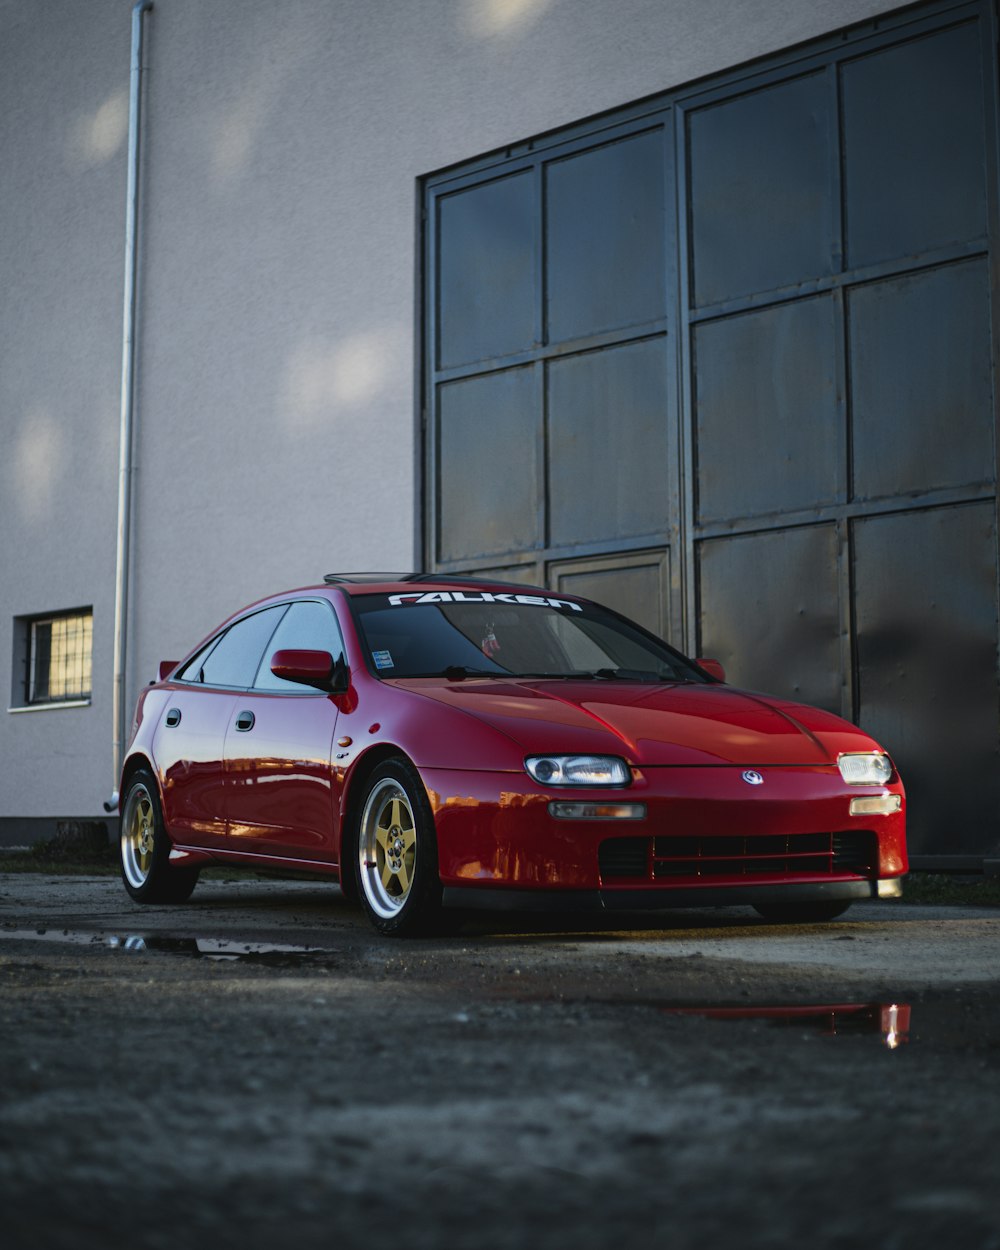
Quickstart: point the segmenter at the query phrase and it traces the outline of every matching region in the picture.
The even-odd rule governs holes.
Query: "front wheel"
[[[780,902],[754,905],[754,909],[766,920],[773,923],[814,923],[832,920],[846,912],[850,906],[850,901],[831,900],[825,901]]]
[[[434,820],[422,781],[409,762],[399,757],[380,764],[368,779],[356,832],[356,862],[358,895],[375,928],[385,935],[406,936],[427,930],[439,917],[441,898]]]
[[[139,770],[130,780],[122,809],[120,847],[122,877],[127,891],[134,900],[141,903],[174,903],[186,901],[195,887],[198,877],[198,868],[171,868],[169,864],[170,844],[165,828],[155,779],[145,770]]]

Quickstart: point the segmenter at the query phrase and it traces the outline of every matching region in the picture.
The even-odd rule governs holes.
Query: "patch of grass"
[[[937,905],[955,905],[1000,906],[1000,876],[958,875],[938,873],[914,872],[906,878],[903,888],[903,902]]]
[[[10,851],[0,848],[0,872],[11,873],[42,873],[59,876],[100,875],[115,875],[119,872],[117,857],[110,847],[107,856],[99,856],[92,852],[75,858],[57,858],[39,852],[39,847],[33,847],[26,851]]]
[[[69,820],[57,822],[55,838],[39,840],[29,850],[9,851],[0,850],[0,870],[14,872],[48,872],[63,875],[104,874],[116,871],[118,862],[117,845],[110,842],[107,824],[103,821],[82,821]]]

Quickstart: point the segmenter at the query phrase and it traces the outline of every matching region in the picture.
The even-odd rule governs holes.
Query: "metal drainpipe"
[[[141,102],[144,14],[153,8],[152,0],[138,0],[132,10],[130,87],[127,174],[127,195],[121,385],[119,478],[114,628],[113,741],[113,793],[104,806],[107,812],[117,810],[119,801],[118,786],[126,735],[125,685],[127,657],[127,618],[129,602],[129,560],[130,554],[132,461],[136,311],[137,233],[141,120]]]

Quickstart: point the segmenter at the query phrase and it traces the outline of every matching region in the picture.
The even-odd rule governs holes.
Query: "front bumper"
[[[566,893],[565,906],[575,906],[570,896],[577,893],[583,906],[603,909],[795,900],[870,898],[880,896],[878,883],[904,876],[908,868],[905,843],[905,808],[886,816],[851,816],[851,798],[904,793],[898,782],[882,787],[846,786],[835,766],[758,768],[765,782],[751,787],[742,778],[742,766],[636,769],[629,788],[602,790],[543,788],[523,774],[421,770],[435,815],[440,876],[450,902],[454,890],[469,900],[473,893],[497,892],[514,904],[513,892],[551,896],[539,906],[553,906],[552,894]],[[558,819],[549,813],[549,802],[595,802],[645,805],[644,819]]]
[[[773,884],[691,888],[662,888],[640,891],[626,888],[591,890],[525,890],[505,888],[444,887],[442,903],[445,907],[461,909],[579,913],[658,911],[664,909],[826,901],[853,901],[902,897],[902,879],[893,878],[874,881],[791,882]]]

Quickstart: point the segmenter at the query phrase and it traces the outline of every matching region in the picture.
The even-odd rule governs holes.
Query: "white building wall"
[[[115,541],[129,39],[128,11],[120,4],[29,3],[5,0],[0,13],[0,489],[0,817],[95,813],[109,786]],[[94,696],[90,707],[11,714],[12,617],[90,604],[94,610]]]
[[[156,0],[147,35],[129,703],[161,658],[177,658],[231,610],[258,596],[313,581],[334,568],[413,568],[419,559],[415,388],[418,270],[417,179],[426,173],[897,8],[879,0],[451,0]],[[130,1],[0,0],[0,151],[3,163],[0,342],[0,681],[10,690],[13,616],[94,604],[94,695],[90,708],[0,714],[0,818],[96,814],[111,790],[111,692]]]

